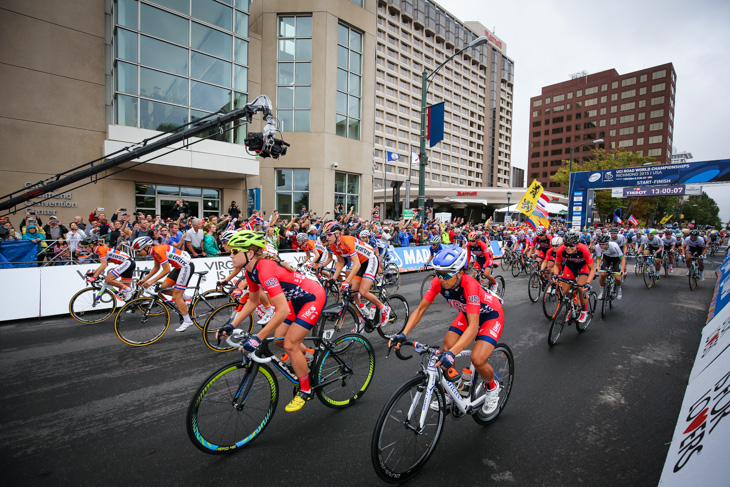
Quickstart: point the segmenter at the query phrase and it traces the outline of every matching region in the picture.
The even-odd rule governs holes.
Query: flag
[[[635,227],[639,226],[638,225],[638,222],[632,214],[629,218],[628,221],[630,223]]]
[[[666,215],[660,222],[660,224],[664,225],[670,219],[671,215]]]
[[[613,221],[620,224],[623,224],[623,221],[618,215],[614,214]]]
[[[373,219],[375,220],[379,220],[380,216],[380,210],[379,206],[376,206],[373,213]]]
[[[427,139],[428,137],[430,147],[434,146],[443,139],[444,133],[444,102],[442,102],[428,107],[427,112]]]
[[[411,152],[411,165],[414,166],[419,166],[420,162],[420,157],[419,153],[417,153],[413,152],[412,154]]]
[[[531,217],[528,216],[527,220],[526,221],[527,225],[533,230],[536,230],[536,225],[532,222]]]
[[[388,162],[396,162],[400,159],[400,155],[396,153],[388,151],[386,151],[387,159]]]
[[[517,209],[528,217],[528,220],[533,217],[537,223],[549,228],[550,222],[547,210],[542,203],[538,204],[542,199],[543,188],[538,181],[534,180],[523,197],[518,204]]]

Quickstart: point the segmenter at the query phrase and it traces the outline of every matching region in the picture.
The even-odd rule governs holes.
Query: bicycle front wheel
[[[259,436],[270,423],[278,403],[278,382],[272,370],[266,365],[259,365],[257,373],[251,375],[251,369],[238,361],[222,367],[209,376],[202,384],[192,398],[187,411],[186,427],[189,438],[198,449],[208,454],[229,454],[250,443]],[[240,398],[241,394],[250,381],[254,381],[245,398]]]
[[[551,347],[556,344],[561,334],[563,329],[569,318],[569,314],[571,310],[571,304],[567,301],[564,300],[560,305],[552,321],[551,327],[549,331],[548,342]]]
[[[499,275],[495,275],[494,277],[498,285],[497,292],[500,298],[504,299],[505,292],[506,288],[506,284],[504,279],[503,276]]]
[[[77,292],[71,299],[69,305],[69,312],[74,319],[79,322],[85,324],[95,324],[100,323],[114,314],[117,309],[117,300],[114,294],[107,289],[102,294],[100,289],[89,287]]]
[[[422,299],[429,288],[433,279],[435,278],[435,273],[433,272],[429,272],[422,282],[420,289],[420,298]]]
[[[371,444],[371,458],[376,472],[381,479],[391,483],[401,483],[411,479],[426,462],[433,453],[442,432],[446,415],[444,397],[438,387],[433,390],[431,397],[438,407],[423,406],[427,383],[426,376],[416,376],[405,383],[393,394],[381,411],[375,427]],[[426,411],[426,416],[423,428],[419,425],[421,411]]]
[[[605,318],[606,312],[607,312],[608,304],[611,299],[611,290],[608,282],[604,285],[603,292],[603,297],[601,307],[601,319]]]
[[[401,285],[401,278],[399,269],[396,264],[391,263],[383,269],[383,274],[382,278],[383,286],[389,293],[396,293],[399,289]]]
[[[157,299],[148,297],[132,299],[121,308],[115,320],[115,332],[119,339],[130,346],[144,346],[155,342],[164,334],[169,326],[170,320],[169,310]]]
[[[498,344],[492,352],[488,360],[494,371],[494,379],[500,387],[498,409],[489,415],[483,413],[480,406],[473,415],[473,419],[479,424],[485,426],[492,422],[500,415],[506,404],[512,389],[514,374],[514,358],[511,350],[506,344]],[[486,382],[478,375],[478,383],[476,384],[475,399],[486,392]]]
[[[576,327],[577,331],[581,333],[585,331],[592,321],[594,314],[594,303],[596,303],[597,299],[596,293],[591,290],[587,296],[587,316],[585,321],[583,322],[576,320]]]
[[[374,375],[375,363],[375,354],[371,344],[365,337],[357,334],[346,334],[333,341],[331,350],[325,350],[314,367],[314,376],[317,386],[316,392],[319,399],[325,406],[337,409],[345,408],[361,398],[368,388]]]
[[[236,314],[235,311],[239,303],[231,302],[216,309],[207,319],[203,327],[202,333],[204,342],[209,349],[218,352],[226,352],[234,350],[225,339],[218,340],[216,337],[217,330],[228,323],[229,320],[234,318]],[[239,324],[238,328],[249,333],[253,332],[253,317],[250,315],[248,319]]]
[[[190,310],[190,316],[198,328],[202,330],[204,325],[208,319],[215,311],[217,309],[223,305],[231,302],[229,294],[213,289],[200,294],[194,301]]]
[[[649,265],[645,264],[643,270],[643,277],[645,284],[647,288],[651,288],[654,283],[654,279],[653,275],[655,270],[653,265]]]
[[[513,262],[513,263],[511,271],[513,277],[517,277],[520,274],[521,270],[521,265],[519,260],[518,259]]]
[[[546,318],[552,320],[556,313],[561,301],[560,296],[561,296],[559,287],[553,282],[551,282],[546,289],[543,298],[543,311]]]
[[[537,272],[533,272],[528,280],[528,295],[531,302],[534,303],[538,301],[540,297],[541,291],[541,280],[540,276]]]
[[[409,306],[407,301],[402,295],[394,294],[383,298],[383,304],[390,306],[391,309],[388,321],[383,326],[376,328],[381,337],[396,335],[404,329],[409,317]]]
[[[688,274],[689,282],[689,286],[692,291],[696,289],[698,281],[698,277],[697,273],[694,269],[690,269],[690,271]]]

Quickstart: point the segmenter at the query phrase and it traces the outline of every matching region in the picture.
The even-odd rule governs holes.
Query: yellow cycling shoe
[[[312,392],[306,392],[299,391],[289,404],[286,406],[285,411],[288,412],[295,412],[299,410],[303,407],[306,402],[312,399]]]

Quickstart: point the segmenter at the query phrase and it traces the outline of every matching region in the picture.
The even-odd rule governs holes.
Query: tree
[[[693,222],[697,225],[711,225],[717,227],[721,225],[719,214],[719,207],[713,199],[703,192],[702,195],[689,197],[688,201],[682,204],[681,211],[684,215],[683,222]]]

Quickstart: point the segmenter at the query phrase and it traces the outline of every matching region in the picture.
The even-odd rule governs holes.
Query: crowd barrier
[[[726,446],[730,440],[730,420],[723,421],[730,413],[730,335],[730,263],[730,253],[718,271],[718,277],[705,326],[702,331],[702,337],[691,373],[678,420],[659,484],[671,487],[684,487],[688,485],[717,486],[726,486],[730,477],[730,463],[725,459]]]
[[[85,283],[80,277],[78,273],[84,274],[89,270],[97,269],[98,264],[81,264],[73,265],[1,269],[0,290],[5,305],[0,321],[56,316],[69,313],[69,303],[74,294],[85,287]],[[208,271],[205,282],[201,283],[201,292],[214,288],[216,282],[228,276],[232,270],[232,264],[229,256],[194,259],[195,271]],[[417,247],[395,247],[393,251],[394,260],[398,265],[401,272],[421,271],[430,257],[429,246]],[[286,262],[295,265],[305,256],[304,252],[281,252],[280,257]],[[148,269],[152,267],[152,261],[136,261],[137,269]],[[496,256],[501,256],[498,243],[493,241],[492,245]],[[196,284],[193,278],[191,285]]]

